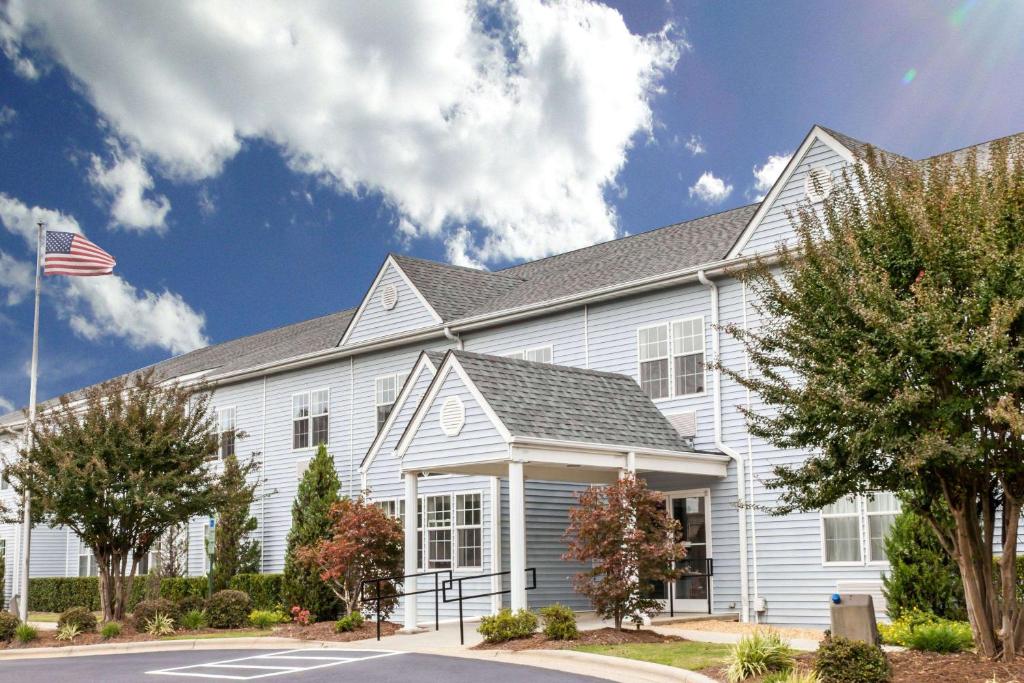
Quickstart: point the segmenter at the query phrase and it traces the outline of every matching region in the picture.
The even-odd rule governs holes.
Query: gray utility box
[[[878,633],[872,597],[866,594],[840,594],[838,604],[834,596],[830,608],[832,635],[865,642],[873,645],[878,642]]]

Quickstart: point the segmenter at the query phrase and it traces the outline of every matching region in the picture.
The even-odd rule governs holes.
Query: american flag
[[[44,262],[44,274],[51,275],[94,276],[111,274],[116,263],[112,256],[79,234],[67,232],[47,230],[46,235],[46,244]]]

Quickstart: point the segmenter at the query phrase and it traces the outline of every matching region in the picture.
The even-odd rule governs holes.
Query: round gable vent
[[[381,289],[380,300],[381,306],[386,310],[393,310],[397,303],[398,293],[397,288],[392,284],[387,284]]]
[[[444,402],[441,409],[439,419],[440,426],[443,432],[448,436],[457,436],[461,431],[465,423],[465,409],[462,400],[457,397],[453,396],[447,398]]]
[[[804,181],[804,188],[806,196],[812,201],[816,203],[822,201],[831,194],[833,187],[833,180],[831,172],[827,169],[823,167],[814,167],[806,175]]]

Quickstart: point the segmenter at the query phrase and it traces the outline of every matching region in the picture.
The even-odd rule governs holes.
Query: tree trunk
[[[1003,661],[1009,662],[1014,660],[1020,648],[1018,629],[1021,607],[1017,597],[1016,568],[1017,534],[1020,516],[1020,503],[1008,493],[1004,494],[1003,521],[1004,536],[1000,563],[1002,608],[1001,615],[1000,634],[1003,649],[1002,656]]]
[[[998,657],[1001,649],[997,638],[995,616],[993,608],[996,603],[991,573],[992,546],[986,548],[982,540],[976,506],[969,496],[966,501],[959,505],[950,505],[955,527],[953,538],[957,562],[960,569],[965,591],[965,602],[975,641],[980,653],[991,658]]]

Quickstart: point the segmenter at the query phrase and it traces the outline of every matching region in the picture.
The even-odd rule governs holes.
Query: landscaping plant
[[[64,641],[73,642],[74,639],[82,633],[81,627],[74,623],[67,623],[58,627],[55,638],[59,641]]]
[[[282,583],[283,575],[279,573],[268,574],[254,573],[241,573],[232,577],[229,582],[229,588],[242,591],[249,595],[256,609],[276,609],[282,605]]]
[[[149,635],[157,637],[167,636],[173,634],[175,630],[174,621],[169,615],[157,612],[152,618],[145,622],[145,632]]]
[[[14,638],[20,643],[25,644],[33,641],[38,638],[38,632],[36,628],[28,624],[22,623],[17,626],[14,633]]]
[[[4,642],[8,642],[12,640],[20,623],[20,619],[14,614],[8,611],[0,611],[0,641]]]
[[[502,608],[497,615],[491,615],[482,617],[477,631],[483,636],[485,643],[498,643],[531,636],[537,630],[538,622],[536,615],[531,612],[522,609],[514,613],[508,608]]]
[[[251,513],[251,507],[257,496],[256,492],[263,482],[257,475],[259,470],[258,454],[254,454],[246,463],[240,463],[236,455],[230,454],[223,457],[223,470],[219,480],[221,496],[215,511],[217,519],[214,559],[212,570],[212,583],[214,591],[228,588],[231,580],[238,574],[259,572],[261,554],[260,541],[249,536],[258,528],[258,521]]]
[[[912,649],[917,650],[944,653],[955,653],[971,649],[973,645],[973,639],[969,623],[943,620],[932,623],[922,624],[913,629],[904,644]]]
[[[780,672],[773,674],[769,674],[762,679],[762,683],[820,683],[817,674],[812,670],[795,669],[788,672]]]
[[[276,612],[267,610],[252,610],[249,615],[249,623],[258,629],[265,630],[277,624],[279,620],[279,616]]]
[[[1024,137],[1018,136],[958,156],[945,155],[920,163],[868,149],[861,162],[850,165],[820,209],[802,204],[796,212],[796,237],[770,261],[764,261],[742,274],[763,327],[725,326],[728,333],[740,340],[755,367],[752,372],[721,367],[730,377],[761,398],[765,410],[746,411],[751,433],[777,447],[812,453],[797,464],[779,464],[765,484],[779,495],[773,514],[817,510],[847,496],[891,491],[931,526],[941,547],[958,566],[975,642],[981,655],[1012,661],[1024,648],[1024,604],[1016,586],[1015,562],[1024,494],[1024,253]]]
[[[371,578],[401,575],[404,568],[404,532],[400,522],[388,514],[378,506],[360,497],[342,499],[331,507],[329,517],[331,522],[330,537],[295,550],[296,560],[300,565],[316,569],[318,578],[328,586],[342,606],[344,615],[361,610],[362,581]],[[398,604],[397,597],[380,601],[380,614],[386,618]],[[384,586],[381,591],[386,595],[395,593],[393,586]]]
[[[891,568],[882,577],[888,616],[895,621],[909,611],[917,610],[931,613],[939,617],[960,621],[966,619],[963,584],[956,564],[942,546],[930,523],[911,510],[905,510],[897,516],[884,541],[886,556]],[[949,521],[939,513],[935,519],[942,519],[943,526],[948,526]]]
[[[302,626],[306,626],[314,622],[314,617],[310,611],[297,605],[293,605],[290,611],[292,621]]]
[[[892,676],[891,666],[882,650],[879,646],[845,638],[827,636],[816,651],[814,668],[820,683],[888,683]]]
[[[348,614],[337,620],[335,624],[335,633],[351,632],[358,629],[364,624],[364,618],[361,612],[355,611]]]
[[[310,611],[314,618],[325,620],[335,617],[339,609],[337,597],[319,577],[319,572],[315,567],[297,560],[296,549],[311,546],[332,537],[330,511],[333,505],[338,502],[340,484],[332,457],[328,454],[325,446],[321,444],[305,470],[292,509],[292,525],[287,538],[284,572],[281,590],[281,600],[286,605],[301,605]]]
[[[662,603],[653,597],[653,581],[674,581],[681,572],[672,568],[673,561],[685,557],[685,547],[676,540],[680,531],[678,522],[670,518],[664,506],[665,496],[649,489],[644,481],[630,474],[607,486],[589,488],[577,494],[577,506],[569,510],[570,523],[565,535],[569,548],[562,558],[583,563],[591,568],[574,576],[573,585],[576,590],[589,598],[599,617],[613,620],[616,629],[621,629],[623,620],[628,617],[636,621],[644,615],[653,616],[663,611]]]
[[[248,595],[243,592],[228,589],[219,591],[213,594],[206,605],[206,619],[210,627],[223,629],[234,628],[239,628],[247,624],[248,616],[251,611],[251,601]]]
[[[540,613],[543,624],[543,632],[546,637],[553,640],[572,640],[578,637],[578,632],[576,616],[572,609],[558,603],[541,608]]]
[[[97,619],[93,612],[84,607],[72,607],[62,613],[58,619],[58,628],[68,625],[76,625],[81,633],[94,632],[97,627]]]
[[[95,556],[99,574],[100,607],[105,620],[121,620],[129,610],[129,599],[139,564],[166,531],[197,516],[207,516],[220,501],[216,475],[208,460],[218,452],[207,391],[166,382],[151,369],[117,378],[61,398],[57,404],[39,414],[32,426],[32,446],[6,468],[19,495],[27,488],[40,522],[72,530]]]
[[[176,619],[179,615],[177,607],[172,601],[163,598],[159,598],[154,600],[148,600],[140,602],[136,605],[132,613],[133,622],[137,630],[143,630],[146,624],[154,618],[156,614],[163,614]]]
[[[777,631],[770,629],[760,629],[742,637],[732,649],[729,656],[726,677],[730,683],[738,683],[754,677],[775,673],[789,673],[795,662],[793,650]]]
[[[120,636],[122,631],[121,626],[118,622],[105,622],[100,629],[100,634],[105,641]]]
[[[207,627],[206,614],[204,610],[192,609],[182,614],[180,618],[180,624],[183,629],[190,630],[198,630]]]

